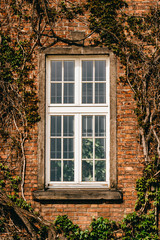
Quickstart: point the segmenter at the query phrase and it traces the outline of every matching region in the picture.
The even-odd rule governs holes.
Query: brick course
[[[32,139],[27,142],[25,151],[26,155],[26,161],[25,194],[27,201],[31,202],[33,207],[42,214],[45,219],[52,221],[56,218],[57,215],[62,215],[67,214],[72,221],[84,228],[88,227],[93,217],[101,217],[108,218],[112,220],[121,220],[126,214],[130,213],[134,210],[134,206],[136,199],[136,193],[135,189],[136,179],[140,177],[142,173],[143,166],[141,162],[143,158],[142,150],[137,141],[137,136],[138,132],[137,127],[137,120],[134,113],[135,103],[133,98],[133,94],[129,86],[123,84],[117,81],[117,150],[118,184],[118,189],[121,189],[123,193],[123,203],[95,203],[91,202],[87,203],[67,203],[59,202],[53,203],[44,202],[40,203],[33,200],[32,191],[37,189],[38,162],[37,157],[37,140],[38,130],[37,126],[31,130]],[[63,22],[57,26],[57,32],[61,31],[62,36],[70,36],[70,31],[87,31],[83,23],[77,23],[76,21],[68,24]],[[140,0],[132,1],[134,0],[127,0],[129,7],[128,11],[140,13],[144,11],[157,2],[153,0],[148,1]],[[119,64],[117,67],[118,76],[123,75],[123,70]],[[35,58],[35,75],[38,75],[38,70],[37,55]],[[26,26],[25,30],[27,31],[29,27]],[[37,79],[36,84],[38,85]]]
[[[32,141],[28,143],[27,168],[25,186],[25,195],[27,200],[31,201],[33,206],[39,211],[45,219],[52,221],[56,218],[57,215],[62,215],[67,214],[72,221],[76,224],[79,224],[83,229],[88,227],[93,218],[102,216],[102,217],[117,221],[122,219],[126,214],[133,212],[136,199],[136,193],[135,189],[136,179],[140,177],[142,173],[143,166],[141,162],[143,158],[142,150],[137,141],[137,120],[134,113],[135,103],[133,99],[133,94],[129,86],[123,84],[117,81],[117,141],[118,181],[118,188],[123,191],[123,203],[96,203],[98,204],[90,203],[53,203],[38,203],[32,200],[32,196],[30,193],[33,188],[36,189],[37,184],[36,180],[37,178],[37,174],[36,163],[37,165],[36,153],[37,143]],[[149,8],[153,4],[157,1],[132,1],[128,0],[129,7],[128,11],[140,13]],[[79,23],[74,22],[67,25],[64,23],[59,24],[57,31],[62,31],[63,36],[70,36],[69,31],[86,31],[85,27]],[[123,75],[123,70],[119,64],[118,67],[118,76]],[[32,136],[36,139],[37,135],[35,131]]]

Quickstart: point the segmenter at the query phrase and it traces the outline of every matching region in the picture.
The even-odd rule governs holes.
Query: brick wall
[[[140,177],[142,173],[143,166],[141,163],[143,157],[141,148],[137,142],[137,121],[134,113],[135,103],[133,99],[133,95],[131,90],[128,85],[124,85],[118,81],[117,84],[117,149],[118,183],[118,187],[123,193],[123,203],[99,203],[89,202],[85,203],[69,202],[55,202],[57,203],[49,202],[40,203],[32,201],[32,195],[31,191],[36,189],[37,185],[37,161],[36,157],[37,151],[37,128],[33,129],[32,140],[28,143],[27,168],[25,186],[25,195],[28,200],[31,201],[36,210],[40,212],[45,219],[53,221],[57,215],[62,215],[67,214],[70,219],[75,223],[78,224],[84,228],[88,227],[93,217],[97,217],[101,216],[113,220],[120,220],[127,214],[133,212],[136,199],[136,193],[135,189],[136,179]],[[129,8],[129,12],[141,12],[146,10],[157,1],[145,1],[141,0],[138,1],[128,0]],[[76,22],[70,23],[62,23],[59,26],[63,32],[64,36],[70,36],[69,31],[86,31],[86,28],[81,24]],[[123,70],[118,63],[117,71],[118,69],[118,76],[123,75]]]
[[[117,80],[117,153],[118,187],[123,193],[123,203],[110,202],[108,203],[99,203],[89,202],[85,203],[69,202],[37,202],[33,200],[32,192],[37,189],[38,162],[37,157],[37,142],[38,130],[37,126],[33,129],[31,129],[31,133],[32,139],[26,143],[26,166],[25,189],[25,196],[27,200],[31,202],[36,211],[39,211],[45,219],[53,221],[57,215],[62,215],[67,214],[74,223],[78,224],[84,228],[88,227],[93,217],[97,217],[101,216],[113,220],[120,220],[127,214],[133,212],[136,199],[136,194],[135,187],[136,179],[140,177],[142,173],[143,166],[140,161],[143,159],[142,150],[137,141],[137,121],[134,112],[135,104],[132,92],[129,86],[121,84]],[[72,23],[59,23],[56,30],[62,32],[63,36],[70,36],[70,31],[86,31],[86,28],[83,23],[77,23],[76,21]],[[128,0],[129,8],[129,12],[142,12],[149,8],[153,3],[154,5],[157,1],[152,0],[136,0],[138,1]],[[120,65],[118,63],[117,69],[118,75],[117,77],[124,73]],[[36,68],[35,73],[38,77],[38,59],[35,54],[35,62]],[[36,83],[38,84],[38,79]]]

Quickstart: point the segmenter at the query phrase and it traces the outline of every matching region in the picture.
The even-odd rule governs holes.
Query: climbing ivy
[[[160,9],[159,2],[149,11],[142,15],[135,15],[127,14],[127,5],[125,1],[119,0],[103,0],[99,1],[95,0],[87,0],[86,8],[89,12],[89,22],[91,31],[98,34],[89,43],[94,46],[107,46],[118,58],[126,74],[120,77],[119,82],[125,85],[129,84],[130,88],[132,89],[136,105],[135,112],[137,118],[139,133],[139,143],[143,146],[144,160],[144,169],[142,177],[138,179],[136,183],[137,197],[135,208],[135,212],[126,216],[121,222],[112,224],[107,219],[97,218],[97,224],[94,225],[95,220],[90,224],[91,229],[86,231],[86,238],[83,237],[84,232],[79,229],[74,230],[75,226],[67,232],[67,225],[73,226],[66,216],[60,217],[56,220],[56,224],[58,223],[58,229],[60,228],[68,239],[78,239],[73,237],[73,232],[78,233],[79,239],[91,239],[159,239],[157,227],[158,223],[158,207],[160,204],[160,189],[159,185],[160,179],[160,101],[160,56]],[[95,228],[95,237],[91,235]],[[101,226],[104,232],[101,235]],[[112,235],[107,235],[110,230]],[[62,227],[65,222],[65,228]],[[110,223],[108,232],[108,223]]]
[[[97,219],[93,219],[93,220],[90,225],[90,229],[88,231],[88,229],[83,231],[77,226],[79,225],[74,225],[68,218],[66,215],[62,216],[58,216],[56,220],[55,221],[55,226],[57,234],[59,234],[59,238],[57,239],[61,239],[61,234],[62,234],[67,238],[65,239],[73,240],[77,240],[81,239],[88,240],[95,240],[99,239],[106,240],[106,239],[113,240],[119,239],[126,240],[154,240],[159,239],[159,237],[157,233],[157,228],[155,224],[154,212],[150,212],[149,214],[144,214],[140,215],[136,213],[138,212],[133,212],[132,214],[128,214],[122,221],[123,222],[116,223],[115,221],[111,221],[107,219],[100,217]]]
[[[108,219],[104,219],[101,217],[96,220],[94,218],[90,226],[91,228],[91,230],[86,230],[82,231],[79,227],[78,225],[74,225],[68,218],[67,215],[63,215],[65,216],[58,216],[55,222],[55,227],[58,234],[62,234],[63,233],[66,238],[66,239],[75,240],[83,239],[86,240],[93,239],[91,240],[104,239],[109,239],[111,240],[116,238],[114,238],[115,236],[114,231],[118,229],[118,228],[115,222],[113,221],[109,221]]]
[[[141,16],[127,14],[127,5],[125,1],[121,0],[88,0],[82,5],[67,1],[63,1],[59,4],[54,6],[51,1],[31,1],[33,0],[19,1],[12,0],[10,1],[3,1],[0,8],[2,20],[1,22],[0,43],[0,64],[1,68],[0,73],[0,122],[1,148],[5,158],[1,157],[0,172],[0,210],[1,214],[0,221],[0,232],[5,232],[9,231],[14,239],[31,236],[32,239],[47,239],[58,238],[58,234],[63,234],[68,239],[123,239],[158,239],[157,228],[157,213],[160,202],[160,191],[159,184],[160,166],[159,162],[160,154],[160,102],[159,102],[160,90],[160,9],[158,0],[156,6],[149,12]],[[83,45],[82,41],[78,40],[67,39],[57,33],[53,26],[64,20],[68,22],[81,19],[86,10],[88,13],[88,19],[85,19],[91,31],[88,36],[90,36],[93,32],[95,37],[91,38],[90,43],[93,46],[107,46],[119,59],[126,74],[119,78],[119,83],[128,84],[132,90],[136,104],[135,113],[137,118],[139,133],[139,143],[143,146],[144,160],[144,169],[143,176],[137,180],[136,188],[137,192],[137,200],[134,213],[128,215],[119,223],[102,218],[94,219],[90,225],[90,229],[83,231],[69,220],[67,216],[59,216],[55,222],[54,225],[45,221],[34,213],[30,206],[25,200],[23,189],[25,178],[25,168],[26,164],[25,143],[31,138],[30,131],[33,125],[40,120],[38,113],[38,100],[36,92],[34,74],[34,56],[36,48],[43,49],[50,47],[61,41],[70,45],[74,44],[79,46]],[[13,232],[9,223],[13,216],[13,212],[19,218],[27,230],[25,234],[15,227]],[[14,171],[10,171],[19,162],[19,167]],[[29,26],[28,31],[23,31],[24,26]],[[8,195],[4,192],[8,188]],[[7,225],[10,227],[8,231]]]
[[[142,146],[144,157],[144,167],[143,176],[137,180],[136,188],[138,197],[135,208],[139,216],[147,216],[149,209],[155,209],[155,221],[158,225],[158,219],[157,219],[160,194],[159,188],[160,174],[160,101],[160,55],[160,8],[159,1],[149,10],[142,14],[137,12],[134,14],[127,13],[127,5],[125,1],[119,0],[110,1],[106,0],[99,1],[93,0],[88,0],[87,8],[90,13],[89,17],[90,29],[98,34],[92,41],[92,44],[106,46],[113,51],[118,58],[125,73],[125,75],[121,76],[118,82],[125,85],[128,84],[133,92],[136,106],[135,111],[138,126],[139,142]]]

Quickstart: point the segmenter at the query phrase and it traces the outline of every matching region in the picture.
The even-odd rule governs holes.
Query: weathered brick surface
[[[45,219],[53,221],[57,215],[62,215],[67,214],[71,220],[84,228],[88,227],[93,217],[97,217],[101,216],[113,220],[120,220],[127,214],[133,211],[136,198],[136,193],[135,189],[136,179],[140,177],[142,173],[143,166],[141,162],[143,158],[142,150],[137,141],[137,136],[138,132],[137,127],[137,120],[134,112],[135,104],[132,91],[127,85],[117,82],[117,146],[118,180],[118,189],[123,190],[123,202],[121,203],[79,203],[41,203],[33,201],[32,193],[37,187],[38,164],[37,155],[37,140],[38,130],[37,126],[31,130],[32,139],[27,142],[25,151],[26,153],[26,166],[25,189],[25,196],[27,200],[31,202],[36,211],[39,211]],[[77,23],[76,21],[71,23],[61,22],[57,27],[57,33],[61,32],[62,36],[70,36],[70,31],[87,31],[83,23]],[[157,2],[156,0],[135,0],[127,0],[129,7],[128,11],[140,13],[144,11]],[[34,74],[38,76],[38,68],[37,57],[35,54],[35,70]],[[123,75],[123,70],[118,64],[118,76]]]
[[[117,157],[118,165],[118,188],[123,191],[123,203],[101,203],[103,204],[91,203],[71,204],[59,203],[39,203],[33,202],[31,192],[32,190],[36,189],[37,183],[37,161],[36,156],[37,142],[35,140],[37,136],[36,130],[33,134],[33,139],[28,143],[27,168],[25,186],[25,195],[28,200],[32,201],[33,206],[39,211],[45,219],[53,221],[57,215],[67,214],[74,223],[78,224],[84,228],[88,227],[93,217],[97,217],[101,216],[113,220],[120,220],[127,214],[133,212],[136,199],[136,193],[135,189],[136,179],[140,177],[142,173],[143,166],[140,161],[143,159],[142,150],[137,141],[137,121],[134,113],[135,103],[133,99],[133,94],[129,86],[123,84],[118,82],[117,85],[117,147],[118,153]],[[157,1],[134,1],[128,0],[129,7],[129,11],[140,13],[147,9]],[[82,31],[86,30],[82,24],[74,22],[67,25],[66,23],[62,23],[58,27],[57,31],[61,31],[64,36],[70,36],[69,31]],[[123,75],[123,70],[118,64],[118,76]]]

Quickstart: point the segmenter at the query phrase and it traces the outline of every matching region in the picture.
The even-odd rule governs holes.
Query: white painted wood
[[[46,178],[46,186],[49,186],[51,188],[68,188],[73,187],[94,188],[109,187],[109,174],[110,170],[109,168],[110,164],[109,160],[110,152],[110,111],[109,113],[110,105],[109,101],[110,87],[110,77],[109,69],[110,71],[109,61],[109,57],[95,56],[87,56],[82,58],[79,56],[48,56],[46,59],[46,172],[45,170]],[[81,122],[82,115],[90,115],[95,116],[106,115],[106,182],[82,182],[82,170],[81,163],[82,143],[81,139],[82,131],[82,120]],[[75,171],[74,182],[51,182],[50,179],[50,125],[50,119],[52,115],[62,115],[60,116],[69,115],[74,115],[74,148],[75,152],[74,155],[75,167]],[[81,98],[82,94],[82,84],[81,80],[82,76],[82,60],[106,60],[106,104],[82,104]],[[50,86],[51,78],[51,60],[62,60],[62,62],[65,60],[75,60],[75,90],[74,92],[75,96],[75,100],[74,104],[50,104],[51,92]],[[62,87],[64,78],[62,73]],[[62,91],[62,103],[63,101],[63,89]],[[94,102],[95,96],[94,98],[95,92],[94,90],[93,100]],[[95,67],[95,61],[94,63],[94,69]],[[63,129],[63,126],[60,128]],[[62,146],[63,149],[63,143]]]

